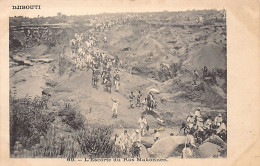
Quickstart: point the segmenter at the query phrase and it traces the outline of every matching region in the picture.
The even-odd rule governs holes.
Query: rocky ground
[[[224,24],[217,22],[213,25],[199,25],[195,26],[187,25],[183,28],[175,25],[181,25],[180,21],[171,26],[161,23],[156,15],[153,18],[129,23],[125,25],[119,25],[103,32],[96,32],[95,34],[99,39],[100,43],[96,48],[113,56],[118,55],[123,64],[119,71],[121,79],[119,92],[115,92],[113,88],[111,94],[104,92],[103,86],[99,84],[98,89],[92,88],[91,81],[91,71],[86,69],[74,72],[71,76],[67,73],[60,75],[58,71],[58,59],[63,47],[67,46],[62,56],[65,57],[70,56],[71,52],[69,45],[69,41],[66,40],[54,47],[50,47],[43,44],[27,49],[10,51],[10,90],[16,89],[16,94],[18,98],[28,95],[33,97],[41,94],[43,89],[48,89],[51,95],[48,104],[48,111],[54,112],[68,103],[75,107],[85,116],[88,123],[111,124],[116,128],[114,132],[120,134],[122,131],[121,125],[131,131],[139,127],[137,121],[144,110],[141,108],[129,108],[128,96],[130,91],[137,93],[140,89],[143,94],[142,100],[152,88],[158,89],[159,93],[154,94],[159,106],[155,110],[156,116],[165,121],[165,124],[161,124],[152,115],[147,115],[146,118],[151,129],[165,128],[161,131],[161,136],[168,136],[172,133],[178,136],[178,130],[181,124],[191,112],[200,107],[202,111],[202,115],[215,114],[222,112],[226,117],[226,93],[223,87],[227,81],[221,77],[217,77],[218,85],[212,85],[204,84],[205,91],[194,90],[195,85],[192,85],[192,71],[196,69],[201,72],[202,67],[206,65],[210,69],[216,68],[226,70],[226,54],[225,49],[226,45],[225,26],[218,26]],[[150,75],[149,71],[159,70],[161,62],[168,64],[172,63],[181,64],[175,77],[171,79],[163,81]],[[111,98],[119,101],[118,119],[112,118],[112,102]],[[58,119],[54,123],[60,127],[61,132],[67,133],[65,128]],[[129,73],[128,66],[134,67],[133,75]],[[105,35],[108,39],[108,44],[101,41]],[[73,36],[74,30],[67,30],[69,36]],[[85,29],[81,28],[77,33],[84,33]],[[52,66],[56,66],[54,73],[50,70]],[[198,84],[204,81],[200,79]],[[183,16],[183,20],[187,18]]]

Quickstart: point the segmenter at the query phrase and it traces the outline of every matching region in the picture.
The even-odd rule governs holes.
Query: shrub
[[[113,130],[112,126],[106,126],[94,124],[88,124],[85,128],[79,131],[76,135],[76,140],[78,141],[82,154],[86,154],[90,156],[91,157],[114,157],[116,152],[116,150],[115,141],[111,139]]]
[[[62,75],[68,71],[68,70],[72,65],[72,64],[69,60],[65,59],[67,58],[59,57],[59,66],[58,64],[59,68],[59,74]]]
[[[32,100],[31,98],[27,97],[20,99],[18,99],[14,98],[10,93],[10,147],[13,147],[15,141],[19,141],[24,147],[28,147],[34,144],[39,142],[39,137],[45,134],[46,134],[48,128],[51,122],[55,119],[54,116],[42,111],[45,109],[45,105],[41,103],[43,103],[47,102],[43,98],[37,97]],[[10,149],[11,151],[14,149]]]
[[[60,110],[58,115],[61,117],[62,121],[63,122],[67,124],[73,128],[75,130],[83,128],[85,120],[86,120],[84,116],[81,113],[77,112],[75,108],[68,106],[70,107],[63,108],[65,109]]]
[[[177,72],[181,69],[181,63],[171,63],[169,68],[171,76],[172,79],[173,77],[177,76]]]
[[[173,78],[177,76],[177,72],[179,71],[181,67],[181,63],[172,63],[168,66],[164,65],[166,64],[161,64],[160,67],[159,71],[157,72],[159,77],[158,78],[159,81],[163,81],[163,82]]]
[[[75,158],[77,155],[77,149],[75,145],[74,144],[74,140],[70,135],[67,137],[56,137],[55,132],[50,132],[45,136],[46,137],[42,136],[39,138],[40,142],[32,146],[28,149],[24,148],[23,147],[17,140],[14,146],[14,151],[11,155],[11,157],[18,158],[28,157],[39,158]],[[51,131],[51,130],[52,129],[48,130]]]

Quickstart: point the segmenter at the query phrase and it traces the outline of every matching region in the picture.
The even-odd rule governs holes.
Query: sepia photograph
[[[97,161],[101,158],[123,158],[128,161],[134,158],[138,161],[163,161],[169,158],[227,158],[227,124],[227,40],[226,11],[214,9],[200,10],[144,12],[127,12],[103,13],[83,15],[69,15],[58,11],[55,16],[40,16],[31,17],[20,15],[9,17],[9,110],[10,158],[89,158]]]

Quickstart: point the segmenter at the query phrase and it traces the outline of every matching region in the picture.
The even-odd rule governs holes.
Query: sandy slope
[[[63,106],[64,102],[69,102],[80,110],[86,117],[89,123],[112,124],[119,128],[119,124],[128,128],[136,128],[138,120],[143,110],[138,108],[128,109],[129,105],[128,99],[129,91],[132,90],[136,93],[140,89],[143,94],[143,99],[147,94],[150,88],[155,88],[159,89],[161,93],[155,96],[158,103],[158,108],[156,112],[161,119],[165,120],[168,127],[175,127],[180,125],[181,121],[186,119],[187,115],[198,106],[205,112],[221,111],[226,112],[221,109],[217,110],[211,109],[203,103],[203,100],[209,98],[210,102],[218,104],[215,96],[225,99],[226,95],[220,87],[209,87],[209,90],[215,92],[206,94],[202,93],[194,94],[201,100],[197,101],[189,99],[183,100],[179,99],[181,95],[186,94],[187,90],[194,88],[191,84],[192,80],[191,74],[185,70],[179,72],[175,78],[166,82],[161,82],[142,75],[132,75],[122,68],[120,71],[121,78],[120,93],[112,92],[112,94],[103,91],[103,86],[99,85],[97,90],[92,88],[91,83],[91,72],[86,70],[82,71],[76,71],[70,78],[67,73],[59,77],[58,70],[54,73],[49,72],[49,66],[53,64],[57,66],[57,61],[50,64],[36,64],[28,69],[17,73],[11,79],[11,84],[15,84],[21,97],[27,93],[32,96],[41,94],[42,87],[51,89],[52,95],[49,105],[51,109],[58,109],[55,107],[51,107],[52,103],[57,102]],[[220,40],[224,41],[225,36],[221,35],[223,30],[218,29],[215,33],[213,27],[189,28],[172,27],[168,26],[157,27],[152,24],[158,20],[153,20],[146,23],[121,25],[116,26],[107,31],[94,33],[100,41],[98,48],[110,55],[118,55],[123,64],[129,64],[137,67],[142,66],[151,69],[159,69],[160,62],[168,63],[183,63],[199,69],[206,64],[210,69],[216,67],[222,69],[226,69],[225,58],[222,51],[223,45]],[[67,40],[62,44],[48,50],[41,45],[27,52],[33,57],[42,57],[46,58],[46,51],[53,53],[52,57],[56,60],[64,45],[69,45]],[[112,119],[112,103],[111,98],[119,100],[119,106],[118,119]],[[64,36],[64,40],[76,33],[87,32],[84,27],[80,27],[81,32],[76,29],[67,30],[68,35]],[[150,115],[146,117],[152,127],[156,128],[160,127],[155,118]],[[57,82],[57,86],[51,88],[44,85],[47,80]],[[64,57],[69,59],[70,49],[66,48]],[[108,43],[104,44],[102,40],[105,35],[108,39]],[[164,103],[160,103],[160,99],[165,99]],[[92,113],[88,112],[90,107],[92,107]]]

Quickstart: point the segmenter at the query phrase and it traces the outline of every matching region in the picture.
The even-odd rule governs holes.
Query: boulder
[[[199,146],[198,151],[198,153],[199,157],[203,158],[207,158],[220,157],[221,153],[220,154],[221,148],[221,147],[215,144],[208,142],[205,143]]]
[[[143,144],[141,147],[140,153],[140,157],[143,158],[150,158],[150,156],[147,150]]]
[[[220,137],[216,135],[212,135],[212,136],[208,138],[203,142],[209,142],[217,145],[223,148],[223,149],[227,149],[227,145]]]
[[[151,148],[147,149],[150,155],[157,158],[167,158],[172,156],[172,155],[182,143],[183,145],[187,139],[185,136],[169,136],[167,137],[161,138],[161,139],[155,142]]]
[[[151,148],[154,143],[154,141],[153,137],[142,137],[141,143],[147,148]]]

